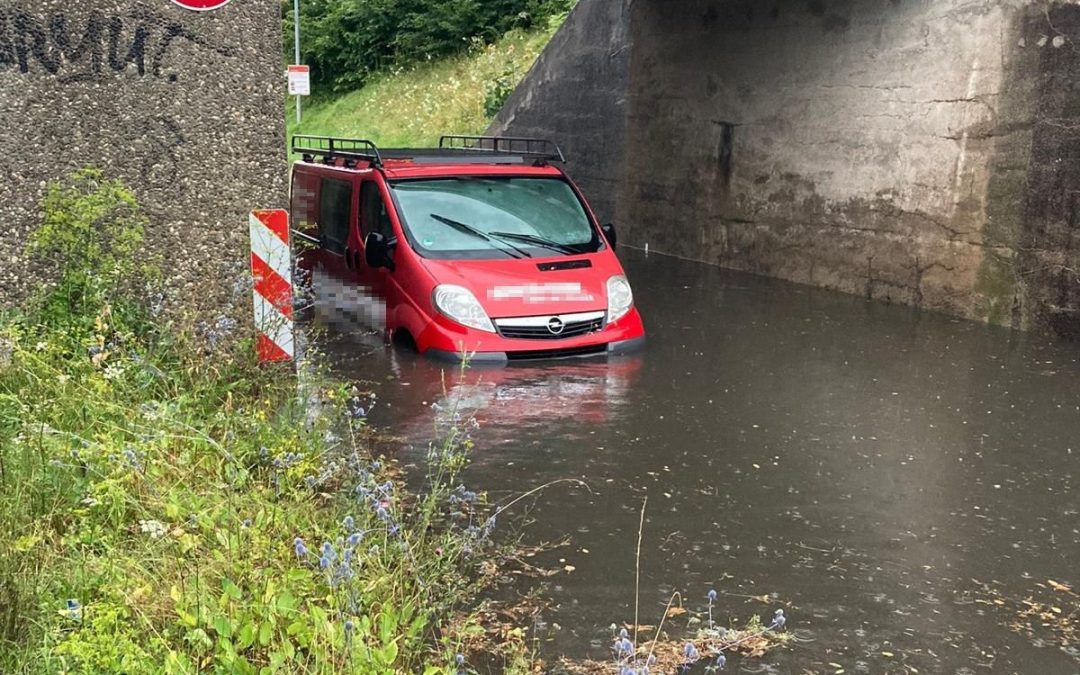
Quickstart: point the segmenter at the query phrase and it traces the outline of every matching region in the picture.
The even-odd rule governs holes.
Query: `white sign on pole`
[[[290,65],[288,68],[288,94],[294,96],[306,96],[310,95],[310,67],[305,65]]]

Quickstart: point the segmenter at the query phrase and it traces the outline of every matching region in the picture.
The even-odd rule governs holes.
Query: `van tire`
[[[418,348],[415,340],[408,330],[403,328],[400,328],[393,331],[391,341],[394,346],[407,349],[415,353],[418,353]]]

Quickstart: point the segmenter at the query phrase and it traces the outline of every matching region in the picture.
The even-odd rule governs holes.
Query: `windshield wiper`
[[[431,212],[430,217],[459,231],[490,242],[497,241],[490,236],[470,225]],[[506,249],[496,248],[514,258],[529,257],[533,257],[529,253],[508,242],[500,241],[504,245],[510,247],[514,252]]]
[[[560,243],[543,237],[527,234],[504,232],[489,232],[488,235],[505,239],[511,239],[551,249],[567,254],[576,254],[581,252],[569,245]]]

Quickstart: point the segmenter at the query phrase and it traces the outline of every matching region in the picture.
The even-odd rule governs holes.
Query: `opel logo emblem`
[[[564,322],[558,317],[552,317],[547,323],[547,328],[551,334],[558,335],[562,333],[565,327]]]

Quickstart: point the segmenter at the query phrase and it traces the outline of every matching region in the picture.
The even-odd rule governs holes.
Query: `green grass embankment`
[[[387,147],[422,147],[436,144],[443,133],[480,134],[487,128],[505,98],[525,75],[561,23],[561,17],[542,29],[527,31],[513,30],[491,45],[476,44],[463,55],[381,75],[361,89],[335,98],[308,97],[302,102],[303,122],[297,126],[294,103],[290,100],[287,112],[288,134],[326,135],[365,138]]]

